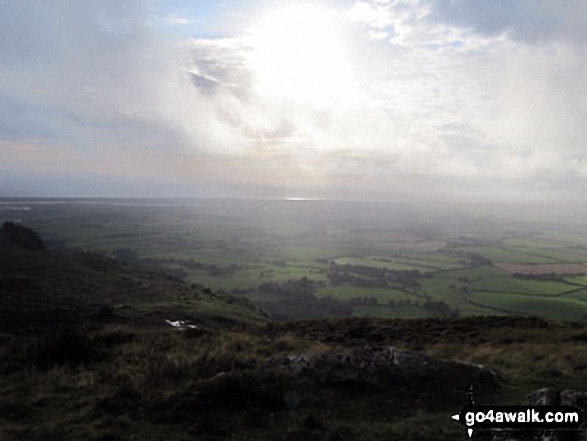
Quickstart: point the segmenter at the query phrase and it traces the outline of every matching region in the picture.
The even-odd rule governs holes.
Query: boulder
[[[580,391],[567,389],[562,391],[548,388],[543,388],[532,392],[526,398],[524,405],[549,406],[577,406],[583,409],[583,422],[577,432],[565,432],[561,431],[550,436],[537,436],[529,438],[527,436],[518,438],[510,438],[505,441],[520,441],[524,440],[539,441],[562,441],[566,440],[587,441],[587,391]],[[504,441],[504,437],[494,437],[491,441]]]

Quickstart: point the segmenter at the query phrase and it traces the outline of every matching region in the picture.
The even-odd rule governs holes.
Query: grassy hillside
[[[201,440],[452,440],[465,438],[463,428],[449,418],[466,402],[466,392],[473,382],[478,403],[516,404],[530,392],[541,387],[587,389],[587,324],[518,316],[502,317],[403,319],[347,318],[282,322],[271,322],[246,301],[216,294],[203,287],[188,284],[154,272],[134,270],[101,255],[46,252],[30,230],[20,230],[20,238],[6,234],[6,227],[0,235],[1,250],[0,281],[2,302],[0,344],[0,439],[5,440]],[[434,357],[430,362],[405,365],[376,364],[373,359],[362,359],[355,354],[378,354],[390,345]],[[164,320],[189,320],[195,327],[180,330],[167,325]],[[293,370],[291,360],[316,360]],[[356,360],[345,364],[338,360]]]
[[[586,389],[587,359],[584,349],[587,326],[516,317],[507,319],[489,318],[478,322],[465,319],[424,319],[416,321],[372,319],[345,319],[217,329],[208,327],[184,331],[124,324],[91,325],[26,336],[4,335],[0,341],[0,435],[3,440],[127,440],[249,439],[271,440],[373,440],[381,439],[434,440],[463,439],[463,428],[449,418],[465,403],[468,386],[473,382],[479,404],[516,404],[532,391],[544,387]],[[390,344],[417,350],[447,360],[453,359],[485,364],[485,371],[459,364],[399,367],[372,371],[358,367],[324,363],[294,373],[283,371],[275,361],[290,355],[348,351],[354,348],[375,348]]]
[[[257,307],[242,299],[215,294],[201,285],[184,283],[162,273],[132,269],[111,258],[99,254],[83,252],[47,252],[44,246],[33,248],[26,246],[27,237],[35,237],[35,233],[26,227],[5,225],[0,234],[0,330],[28,329],[32,331],[48,325],[68,323],[84,323],[88,320],[107,322],[123,320],[139,321],[145,323],[164,323],[164,319],[198,322],[245,322],[266,320]],[[11,238],[9,232],[17,229],[25,239]]]
[[[474,210],[465,211],[398,205],[334,201],[214,200],[195,199],[190,201],[67,199],[51,201],[22,199],[5,202],[24,209],[4,212],[6,216],[12,214],[41,233],[51,248],[64,247],[103,254],[145,271],[163,271],[176,278],[249,300],[279,319],[349,316],[375,316],[391,318],[525,314],[576,320],[587,317],[587,302],[580,291],[586,287],[587,255],[584,224],[532,221],[500,215],[481,216]],[[305,279],[316,284],[302,307],[288,304],[279,293],[262,290],[269,284],[287,284]]]

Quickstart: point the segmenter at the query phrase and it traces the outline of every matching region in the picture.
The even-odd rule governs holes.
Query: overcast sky
[[[208,196],[213,195],[358,198],[365,199],[447,198],[457,200],[583,200],[587,189],[587,2],[580,0],[387,0],[300,2],[260,0],[124,0],[0,0],[0,196]]]

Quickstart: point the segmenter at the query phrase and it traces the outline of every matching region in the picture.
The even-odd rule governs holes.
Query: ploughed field
[[[483,315],[526,314],[574,320],[587,318],[587,237],[583,224],[558,223],[475,213],[385,204],[332,201],[206,199],[182,200],[11,200],[0,200],[0,220],[19,220],[38,231],[50,247],[68,247],[101,252],[133,267],[166,272],[173,277],[247,299],[262,307],[272,318],[281,319],[345,316],[373,316],[398,318]]]

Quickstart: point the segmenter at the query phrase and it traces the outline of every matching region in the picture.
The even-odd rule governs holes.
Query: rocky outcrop
[[[570,389],[559,391],[547,388],[543,388],[535,391],[528,395],[527,400],[527,404],[532,405],[556,406],[557,405],[575,405],[584,409],[587,408],[587,391],[582,391],[570,390]]]
[[[452,365],[487,371],[495,376],[494,372],[488,370],[482,366],[462,362],[446,361],[435,358],[422,353],[411,351],[390,346],[368,346],[344,352],[333,350],[312,354],[291,355],[286,357],[272,360],[270,364],[285,372],[298,373],[305,369],[314,369],[320,366],[331,365],[356,367],[372,372],[385,370],[395,366],[441,366]]]
[[[534,406],[576,406],[583,409],[583,422],[577,432],[566,432],[560,431],[546,437],[542,436],[528,437],[528,436],[517,438],[494,437],[491,441],[529,441],[562,441],[566,440],[583,441],[587,441],[587,391],[580,391],[567,389],[565,390],[557,390],[548,388],[544,388],[535,391],[528,395],[522,404]]]

